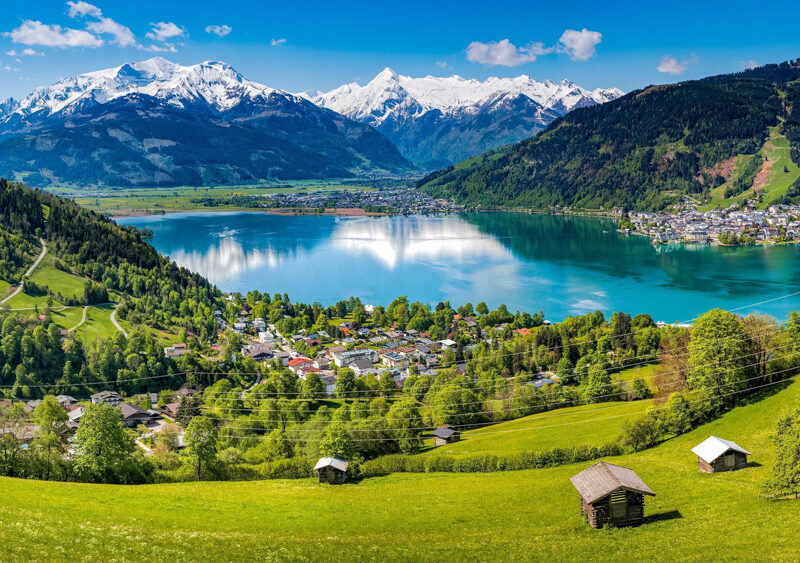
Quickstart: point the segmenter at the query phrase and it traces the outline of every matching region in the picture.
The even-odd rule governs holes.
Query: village
[[[800,237],[800,205],[772,205],[765,209],[757,209],[751,201],[742,208],[716,208],[701,213],[688,203],[681,204],[671,213],[629,212],[627,220],[620,221],[620,231],[640,234],[650,237],[654,244],[678,244],[682,243],[699,244],[771,244],[797,241]]]
[[[450,213],[463,211],[465,207],[447,199],[437,199],[419,190],[406,187],[388,187],[371,190],[349,189],[322,190],[302,187],[293,192],[235,196],[224,198],[197,198],[192,203],[210,207],[233,205],[250,208],[265,209],[273,208],[290,210],[305,209],[317,210],[334,209],[361,209],[368,213],[383,214],[415,214]]]

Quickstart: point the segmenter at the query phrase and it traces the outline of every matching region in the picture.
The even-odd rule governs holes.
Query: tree
[[[122,482],[126,463],[135,449],[134,439],[125,428],[120,411],[107,403],[89,405],[82,418],[74,439],[75,457],[75,469],[79,476],[90,481],[106,483]]]
[[[608,373],[600,367],[595,365],[590,368],[584,393],[584,397],[586,401],[592,403],[615,400],[617,397],[615,394],[617,389]]]
[[[291,458],[294,454],[294,449],[292,443],[283,431],[275,429],[266,437],[264,448],[268,461],[273,461]]]
[[[775,447],[775,455],[770,474],[761,488],[767,493],[779,495],[783,493],[796,492],[800,487],[800,408],[796,408],[793,412],[789,412],[780,418],[771,440]]]
[[[732,313],[718,309],[714,309],[698,317],[692,328],[689,348],[690,362],[689,385],[696,389],[707,389],[718,395],[728,395],[746,388],[746,367],[751,361],[746,355],[748,351],[748,336],[739,319]],[[724,398],[719,402],[727,402]]]
[[[319,376],[315,373],[309,373],[303,383],[302,394],[302,398],[311,400],[324,398],[326,395],[326,388],[325,384]]]
[[[335,392],[337,397],[346,399],[353,397],[356,386],[355,373],[350,369],[348,368],[338,369]]]
[[[324,436],[320,444],[320,452],[322,456],[350,459],[353,455],[353,444],[352,437],[342,423],[331,423],[327,428]]]
[[[53,395],[46,395],[42,401],[34,410],[32,414],[33,420],[39,427],[39,434],[52,434],[60,437],[66,430],[66,423],[69,417],[65,411]]]
[[[204,416],[196,416],[191,421],[185,431],[185,440],[189,455],[196,461],[196,470],[197,480],[201,479],[202,467],[210,465],[216,458],[217,452],[217,431],[212,421],[208,418]]]

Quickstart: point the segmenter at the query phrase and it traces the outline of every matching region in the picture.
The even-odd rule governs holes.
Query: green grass
[[[347,560],[459,561],[467,558],[479,560],[560,560],[587,561],[738,559],[797,560],[798,501],[770,502],[757,499],[758,486],[766,474],[772,456],[768,438],[779,412],[799,401],[800,384],[758,402],[737,408],[716,421],[645,452],[608,460],[633,468],[658,495],[646,502],[647,523],[639,528],[591,530],[579,515],[577,494],[568,479],[589,463],[540,470],[479,474],[397,474],[334,487],[316,484],[313,480],[230,483],[197,483],[132,487],[39,482],[0,478],[0,540],[5,560],[95,559],[140,560],[145,558],[223,560],[329,560],[333,554],[346,554]],[[711,434],[732,439],[753,452],[754,467],[728,474],[709,475],[700,473],[690,448]]]
[[[761,190],[763,194],[762,203],[758,206],[763,209],[767,207],[786,193],[789,187],[800,175],[800,167],[790,159],[790,143],[779,131],[779,126],[769,128],[770,137],[758,153],[773,163],[766,183]],[[735,166],[734,171],[729,180],[711,191],[712,199],[708,204],[702,207],[703,211],[718,206],[727,207],[734,203],[741,202],[754,196],[754,192],[752,188],[734,197],[726,199],[723,196],[725,189],[737,179],[741,171],[753,155],[738,155],[735,160]]]
[[[11,284],[4,280],[0,280],[0,299],[2,299],[9,291],[11,287]]]
[[[87,314],[87,320],[76,332],[76,337],[87,343],[93,342],[100,339],[115,337],[119,332],[110,320],[110,315],[113,310],[113,306],[106,305],[98,307],[89,307]]]
[[[51,314],[52,319],[59,327],[66,329],[70,329],[79,323],[82,317],[82,307],[71,307],[58,311],[52,311]]]
[[[47,304],[48,296],[31,296],[21,292],[5,303],[10,309],[31,309],[35,307],[43,308]],[[62,304],[54,300],[53,301],[53,309],[62,305]]]
[[[56,269],[54,265],[55,259],[52,255],[47,254],[31,278],[32,281],[48,288],[54,293],[58,292],[66,296],[72,296],[77,297],[83,295],[84,291],[84,279],[69,273]]]
[[[524,451],[540,451],[558,447],[586,445],[602,445],[613,441],[618,437],[622,423],[634,414],[644,412],[653,402],[652,401],[614,402],[578,406],[541,413],[491,426],[462,432],[461,441],[430,449],[421,455],[462,454],[509,454]],[[595,423],[585,423],[594,419],[602,419]]]
[[[148,213],[202,211],[259,211],[252,208],[232,206],[204,207],[200,204],[190,201],[199,198],[222,198],[235,195],[246,195],[253,196],[278,193],[310,193],[316,191],[349,190],[373,190],[373,187],[349,184],[345,182],[303,182],[281,183],[287,187],[253,186],[178,187],[162,188],[113,188],[103,189],[99,194],[87,195],[85,190],[62,188],[51,190],[61,195],[71,197],[80,205],[86,208],[114,215],[124,215],[134,213]]]
[[[652,390],[653,388],[653,377],[659,364],[655,363],[632,367],[612,374],[613,379],[620,382],[625,381],[632,381],[637,378],[642,378]]]

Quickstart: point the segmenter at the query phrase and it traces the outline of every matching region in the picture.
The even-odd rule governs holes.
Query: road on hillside
[[[123,335],[127,337],[127,333],[116,320],[116,315],[117,309],[115,308],[112,312],[110,316],[110,320],[114,325]]]
[[[40,243],[42,244],[42,252],[36,260],[26,272],[24,277],[30,277],[35,269],[36,269],[46,255],[47,249],[44,239],[40,239]],[[0,305],[1,304],[5,303],[17,295],[21,291],[23,284],[20,284],[11,295],[0,301]]]
[[[84,306],[82,312],[82,317],[79,323],[74,326],[68,329],[67,328],[68,332],[72,332],[79,328],[86,321],[87,315],[88,306]]]

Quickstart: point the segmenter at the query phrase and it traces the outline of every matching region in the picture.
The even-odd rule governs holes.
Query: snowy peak
[[[161,57],[155,57],[144,61],[124,64],[117,67],[87,73],[64,79],[53,85],[36,89],[33,93],[18,103],[14,112],[23,116],[35,114],[51,115],[63,112],[67,114],[88,105],[103,104],[121,97],[136,94],[153,96],[179,108],[197,104],[205,104],[218,111],[225,111],[234,107],[245,99],[266,98],[274,93],[287,94],[260,84],[247,80],[232,67],[222,62],[208,61],[196,65],[184,66],[169,61]]]
[[[623,95],[622,91],[614,88],[589,91],[565,79],[558,83],[549,80],[537,81],[526,75],[509,78],[492,77],[482,81],[457,76],[413,78],[399,74],[387,67],[364,86],[354,83],[346,84],[327,93],[309,92],[300,94],[321,107],[328,108],[355,119],[377,126],[387,119],[398,117],[398,113],[404,113],[405,118],[416,116],[431,110],[438,110],[445,114],[473,111],[503,95],[526,96],[546,110],[551,108],[562,114],[575,108],[609,101]]]

